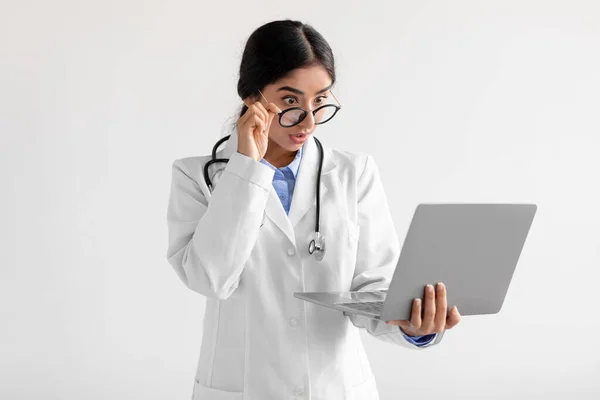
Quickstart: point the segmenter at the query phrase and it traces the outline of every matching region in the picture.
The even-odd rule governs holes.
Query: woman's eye
[[[291,105],[294,104],[295,100],[294,98],[290,97],[282,99],[284,100],[284,101],[287,105]]]
[[[320,103],[326,102],[324,101],[328,98],[326,96],[322,96],[318,98],[314,101],[318,104],[322,104]]]

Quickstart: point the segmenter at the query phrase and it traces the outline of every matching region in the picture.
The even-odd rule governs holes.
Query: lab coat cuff
[[[425,346],[431,343],[436,338],[436,334],[433,334],[421,336],[415,336],[417,337],[410,336],[404,333],[399,327],[405,338],[408,341],[412,344],[420,347]]]
[[[269,191],[272,184],[275,171],[271,168],[249,157],[238,152],[234,152],[231,156],[224,171],[224,172],[233,174],[245,180],[253,183]]]

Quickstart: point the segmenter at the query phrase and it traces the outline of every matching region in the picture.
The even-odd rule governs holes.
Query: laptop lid
[[[442,282],[447,286],[448,311],[455,304],[462,315],[494,314],[500,311],[537,208],[536,204],[420,204],[416,209],[402,248],[386,298],[381,319],[386,320],[410,320],[413,299],[417,297],[424,298],[424,285]]]

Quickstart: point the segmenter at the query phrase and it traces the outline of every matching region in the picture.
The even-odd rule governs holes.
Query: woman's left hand
[[[461,316],[456,306],[451,309],[449,314],[447,311],[446,286],[442,283],[438,283],[435,291],[432,285],[426,285],[424,300],[425,303],[423,317],[422,312],[421,299],[418,298],[413,300],[411,317],[410,321],[406,320],[394,320],[386,321],[386,323],[399,326],[406,335],[413,336],[422,336],[430,334],[439,333],[445,330],[450,329],[457,325],[461,321]]]

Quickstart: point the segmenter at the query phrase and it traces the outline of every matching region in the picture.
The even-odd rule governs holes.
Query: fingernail
[[[444,284],[442,282],[438,282],[440,283],[437,283],[438,288],[440,289],[444,288]]]
[[[427,286],[427,290],[430,292],[434,291],[433,290],[433,286],[429,284]]]

